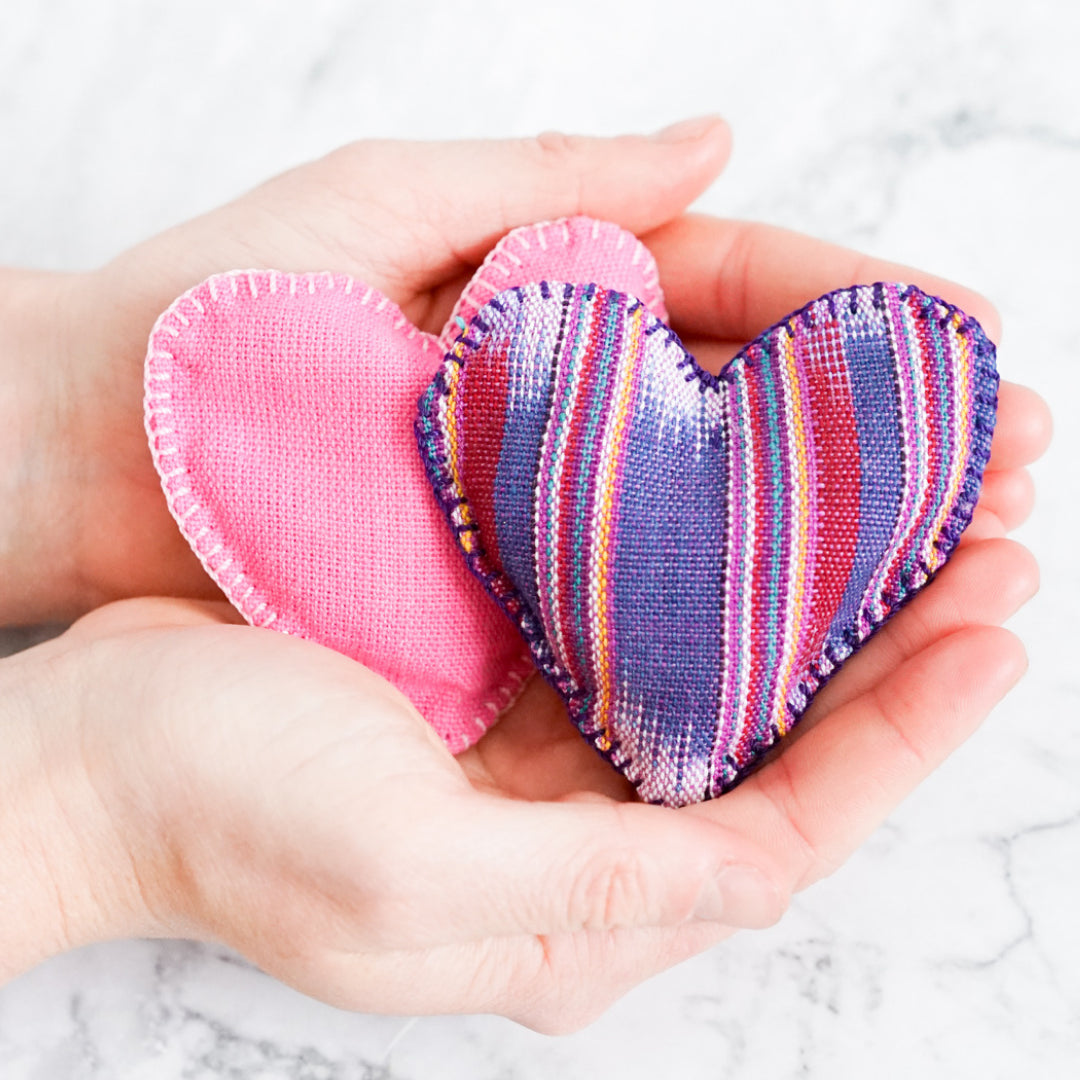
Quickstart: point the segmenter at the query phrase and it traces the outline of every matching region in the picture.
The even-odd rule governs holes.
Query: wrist
[[[73,355],[71,303],[83,275],[0,269],[0,496],[7,512],[0,519],[0,566],[4,575],[0,619],[7,623],[30,623],[69,614],[57,598],[69,589],[74,576],[74,547],[64,529],[77,531],[75,517],[64,504],[74,470],[66,434],[79,405],[79,395],[71,383]]]
[[[41,651],[61,652],[53,642],[0,662],[0,719],[4,732],[4,753],[0,757],[0,984],[50,956],[90,943],[125,936],[153,936],[165,930],[147,904],[142,876],[127,837],[114,819],[96,779],[92,778],[86,764],[86,748],[78,732],[79,681],[68,678],[66,655],[52,655],[43,664]]]

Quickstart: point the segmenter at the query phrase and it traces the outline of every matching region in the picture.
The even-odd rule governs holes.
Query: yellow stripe
[[[453,375],[447,396],[445,425],[449,444],[449,461],[455,496],[460,499],[464,496],[459,472],[457,418],[457,396],[461,381],[462,366],[455,363]],[[475,533],[471,530],[458,533],[458,542],[466,553],[471,553],[475,543]],[[472,522],[471,512],[467,503],[461,503],[459,511],[462,525],[466,525]],[[462,342],[458,340],[453,349],[453,355],[460,360],[464,347]]]
[[[628,417],[630,392],[636,365],[642,362],[639,356],[644,310],[640,307],[634,312],[630,336],[631,347],[625,351],[620,374],[622,382],[614,413],[611,442],[612,451],[607,474],[598,479],[598,488],[602,493],[599,507],[597,545],[593,560],[599,570],[596,595],[596,605],[598,628],[596,651],[598,674],[598,695],[592,717],[603,730],[596,744],[603,751],[611,750],[612,742],[609,721],[613,694],[610,658],[610,618],[608,600],[612,554],[609,550],[614,496],[614,477],[620,461],[619,448]]]
[[[951,318],[953,333],[951,339],[956,362],[955,383],[960,389],[954,396],[950,421],[958,436],[958,452],[953,455],[954,470],[942,504],[939,508],[929,538],[936,538],[952,508],[966,474],[970,449],[970,424],[966,421],[972,414],[970,390],[971,386],[972,352],[969,338],[957,332],[962,320],[960,313],[954,311]],[[944,561],[945,555],[937,546],[930,546],[928,564],[936,570]]]
[[[785,691],[797,651],[802,623],[806,588],[806,554],[808,546],[808,468],[801,387],[795,360],[794,340],[785,334],[778,334],[782,341],[782,355],[789,382],[789,397],[796,457],[795,489],[798,493],[797,521],[798,525],[796,544],[792,552],[790,565],[796,570],[789,607],[793,636],[788,643],[778,683],[781,695],[777,700],[774,719],[781,736],[787,733],[789,715],[786,706],[787,696]]]

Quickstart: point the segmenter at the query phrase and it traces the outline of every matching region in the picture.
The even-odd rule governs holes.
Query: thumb
[[[549,133],[526,139],[437,142],[361,140],[278,176],[230,204],[143,243],[112,262],[103,285],[109,289],[109,306],[124,297],[129,314],[147,327],[167,300],[210,274],[241,265],[316,271],[336,268],[360,277],[400,303],[433,287],[468,276],[501,237],[516,226],[582,214],[614,222],[639,235],[677,217],[718,176],[730,154],[729,126],[719,117],[704,117],[674,125],[652,136],[632,135],[604,138]]]
[[[547,934],[633,927],[664,927],[696,918],[735,927],[765,927],[777,921],[788,903],[780,872],[762,849],[746,838],[706,819],[659,806],[609,801],[534,803],[510,801],[493,796],[472,794],[422,824],[418,818],[410,839],[398,851],[403,867],[423,867],[424,883],[412,882],[402,902],[427,910],[413,910],[412,928],[432,927],[435,938],[456,940],[515,934]]]
[[[431,143],[380,141],[354,143],[335,153],[355,184],[379,193],[383,207],[402,212],[415,227],[420,216],[435,240],[441,240],[446,261],[477,263],[503,234],[516,226],[581,214],[615,222],[634,233],[644,233],[679,215],[716,178],[728,160],[731,144],[730,128],[720,117],[706,116],[678,123],[651,136],[629,135],[606,138],[547,133],[532,138]],[[433,248],[427,243],[417,246],[423,269],[434,269]]]

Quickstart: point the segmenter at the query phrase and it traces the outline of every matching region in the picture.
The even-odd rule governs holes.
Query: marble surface
[[[468,3],[254,2],[28,1],[0,9],[0,263],[69,268],[93,266],[135,240],[211,206],[277,170],[358,136],[500,136],[556,128],[604,133],[655,127],[686,114],[721,110],[735,124],[736,154],[728,173],[699,203],[710,212],[766,219],[926,267],[976,286],[1000,305],[1007,327],[1000,360],[1004,376],[1033,383],[1055,406],[1059,430],[1053,452],[1036,470],[1042,501],[1021,535],[1042,561],[1044,591],[1014,623],[1031,652],[1031,673],[973,739],[907,801],[838,874],[801,895],[778,927],[734,940],[643,985],[583,1033],[551,1039],[493,1017],[394,1018],[347,1015],[297,995],[227,951],[183,942],[118,942],[59,957],[0,990],[0,1076],[7,1080],[80,1078],[522,1080],[655,1076],[757,1078],[1080,1076],[1080,675],[1078,663],[1080,430],[1067,413],[1080,387],[1080,349],[1071,326],[1079,287],[1080,7],[1064,0],[951,0],[774,2]]]

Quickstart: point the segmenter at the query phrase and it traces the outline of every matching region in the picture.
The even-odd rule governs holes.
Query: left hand
[[[587,211],[643,233],[676,216],[707,186],[726,161],[730,136],[724,122],[709,118],[683,138],[632,136],[607,139],[546,135],[531,139],[445,143],[359,142],[277,177],[222,208],[152,238],[95,272],[67,275],[0,272],[0,424],[0,624],[70,619],[104,602],[122,597],[163,594],[206,598],[220,595],[170,517],[149,453],[142,417],[142,371],[153,320],[181,293],[213,273],[239,268],[345,272],[383,291],[420,328],[439,333],[465,283],[501,234],[518,225]]]
[[[283,981],[339,1006],[378,1012],[497,1012],[546,1032],[579,1029],[641,980],[726,938],[736,927],[764,927],[779,918],[792,892],[835,869],[906,794],[972,731],[1023,670],[1023,650],[1009,632],[983,625],[1005,619],[1035,587],[1034,563],[1010,540],[988,540],[958,553],[925,595],[898,615],[831,685],[837,689],[778,756],[732,792],[712,802],[677,810],[635,803],[624,781],[583,742],[547,685],[535,678],[511,712],[479,744],[455,759],[400,693],[359,664],[308,641],[235,624],[232,609],[187,601],[138,599],[103,607],[54,640],[0,662],[0,711],[6,735],[0,780],[0,886],[7,915],[0,926],[0,977],[8,977],[61,950],[119,935],[179,935],[227,942]]]

